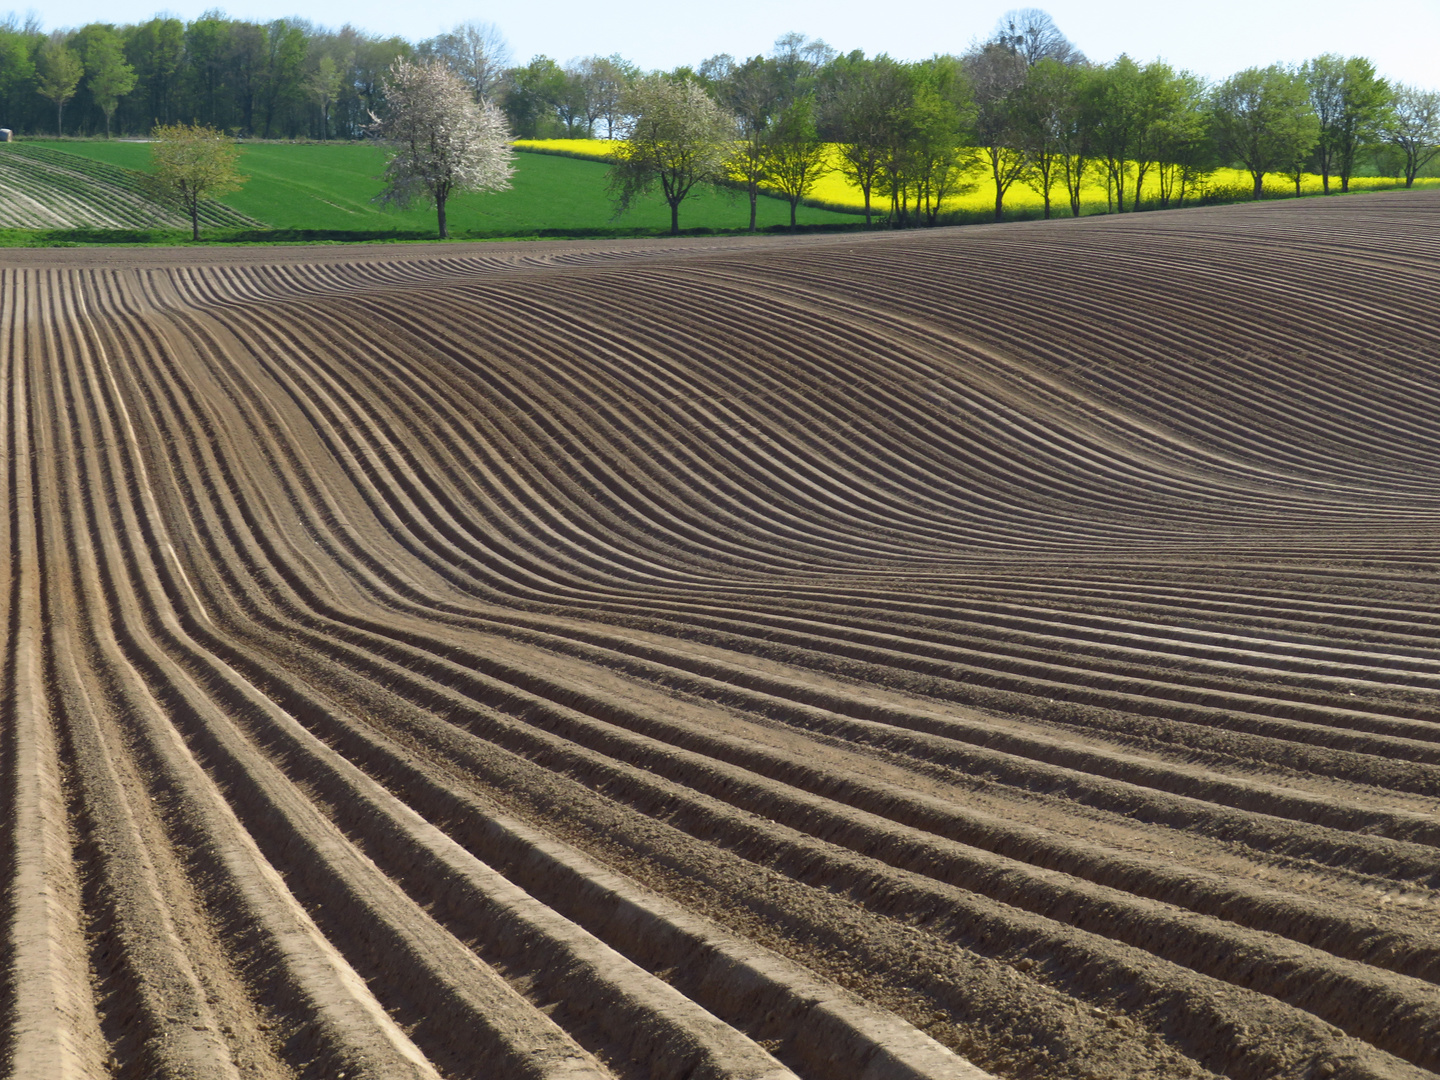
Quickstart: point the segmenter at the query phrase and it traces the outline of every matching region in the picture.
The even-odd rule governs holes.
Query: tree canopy
[[[646,72],[620,55],[515,58],[495,24],[468,21],[421,42],[317,26],[302,19],[243,20],[211,10],[189,21],[163,15],[130,26],[99,23],[44,34],[35,18],[0,20],[0,111],[15,134],[148,135],[153,125],[198,124],[237,138],[365,139],[374,135],[373,116],[389,117],[393,64],[441,65],[462,82],[476,107],[499,109],[511,134],[526,139],[606,137],[632,143],[641,104],[653,99],[652,83],[688,85],[724,113],[723,164],[690,183],[671,173],[674,216],[694,183],[716,181],[741,188],[750,204],[752,228],[762,191],[782,191],[796,206],[826,169],[843,173],[863,194],[867,224],[879,213],[892,226],[942,222],[979,161],[998,218],[1016,184],[1039,192],[1046,212],[1080,213],[1084,185],[1104,185],[1111,209],[1126,211],[1220,195],[1209,176],[1220,165],[1248,169],[1253,195],[1273,195],[1273,173],[1286,174],[1299,192],[1305,174],[1318,171],[1324,190],[1348,190],[1354,175],[1404,175],[1408,183],[1436,168],[1436,134],[1426,112],[1429,90],[1391,86],[1365,57],[1326,53],[1296,67],[1258,67],[1212,84],[1159,60],[1092,62],[1043,9],[1005,11],[989,36],[958,55],[941,53],[915,63],[835,49],[801,33],[782,34],[763,56],[716,55],[670,72]],[[621,203],[641,180],[632,178],[616,188]]]
[[[377,200],[403,207],[422,201],[436,208],[438,235],[448,238],[446,205],[454,193],[504,190],[509,187],[513,169],[510,135],[500,110],[488,101],[476,101],[473,86],[437,58],[424,63],[396,60],[385,82],[386,113],[371,126],[371,133],[395,147],[383,175],[385,186]]]
[[[207,125],[159,125],[153,130],[151,148],[152,170],[147,179],[154,192],[160,200],[180,207],[191,219],[193,240],[200,240],[199,222],[200,210],[206,200],[239,189],[245,179],[238,171],[238,151],[232,140]]]
[[[692,79],[673,79],[654,74],[639,80],[629,93],[625,110],[630,117],[611,172],[610,185],[622,214],[637,197],[658,188],[670,207],[672,235],[679,232],[679,206],[698,184],[717,184],[725,179],[725,165],[735,132],[734,120]]]

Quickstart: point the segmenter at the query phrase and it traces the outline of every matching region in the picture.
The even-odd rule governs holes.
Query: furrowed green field
[[[374,204],[386,155],[374,144],[315,144],[253,143],[241,145],[241,172],[248,177],[243,189],[220,200],[228,207],[275,230],[300,233],[328,233],[339,239],[393,236],[402,239],[433,237],[436,222],[433,210],[419,207],[404,211],[382,208]],[[456,196],[449,204],[450,229],[456,237],[477,237],[573,234],[669,233],[669,209],[660,197],[645,198],[618,220],[606,188],[605,164],[549,155],[518,153],[512,189],[500,193]],[[683,229],[737,229],[748,223],[748,203],[739,195],[697,190],[680,208]],[[148,143],[114,141],[33,141],[16,145],[40,146],[130,170],[147,171],[151,159]],[[855,223],[855,214],[801,206],[798,221],[804,225]],[[761,200],[758,223],[761,228],[788,224],[789,206],[779,199]],[[23,223],[6,215],[0,205],[0,228],[19,229]],[[209,229],[209,239],[235,238],[234,230]],[[170,239],[166,230],[152,230],[155,240]]]

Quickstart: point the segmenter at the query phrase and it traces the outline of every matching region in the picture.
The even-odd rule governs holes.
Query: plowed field
[[[656,1078],[1420,1078],[1440,1074],[1440,198],[1415,193],[937,232],[785,241],[164,253],[11,252],[0,271],[3,636],[0,816],[0,1072],[16,1078]]]

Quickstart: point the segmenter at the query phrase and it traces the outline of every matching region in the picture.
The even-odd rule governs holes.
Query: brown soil
[[[788,239],[176,252],[11,252],[0,269],[3,651],[0,679],[0,1073],[23,1080],[384,1078],[908,1078],[1420,1078],[1440,1070],[1440,194],[1392,195],[925,233]]]

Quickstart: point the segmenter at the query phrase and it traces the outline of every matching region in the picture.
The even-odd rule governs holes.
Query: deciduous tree
[[[163,201],[179,207],[191,218],[193,240],[200,240],[199,214],[205,200],[239,188],[245,179],[238,173],[238,151],[231,139],[210,126],[176,124],[157,126],[151,133],[152,170],[147,179],[154,193]]]
[[[721,71],[722,64],[708,62],[715,89],[721,103],[735,118],[735,137],[725,163],[726,173],[741,183],[749,201],[749,230],[756,230],[759,191],[769,178],[770,154],[770,126],[773,115],[780,105],[779,88],[773,61],[757,56],[738,66],[732,61]]]
[[[976,158],[975,152],[964,146],[974,112],[968,84],[955,57],[941,56],[912,66],[912,76],[914,85],[912,122],[908,127],[908,169],[917,218],[923,215],[926,225],[934,226],[943,212],[946,200],[974,189],[979,184],[970,178]]]
[[[1214,146],[1205,105],[1206,85],[1198,75],[1182,71],[1175,77],[1170,107],[1157,123],[1154,144],[1161,207],[1182,206],[1188,193],[1202,184],[1214,166]]]
[[[792,101],[776,116],[767,133],[765,141],[765,172],[772,184],[783,194],[790,206],[790,228],[795,229],[798,204],[810,191],[821,176],[830,171],[827,145],[819,136],[815,120],[815,106],[813,94],[807,94]]]
[[[839,61],[842,68],[833,100],[840,172],[862,191],[867,227],[872,221],[872,196],[898,141],[895,128],[902,122],[912,96],[911,81],[904,65],[883,54],[871,61],[858,56]]]
[[[1120,212],[1126,211],[1126,194],[1129,189],[1132,209],[1139,209],[1145,179],[1155,159],[1161,121],[1176,107],[1178,95],[1174,72],[1160,60],[1143,66],[1123,54],[1090,82],[1092,98],[1089,104],[1093,119],[1093,137],[1096,154],[1103,163]]]
[[[469,85],[440,60],[419,64],[400,59],[392,65],[385,87],[387,113],[384,119],[376,118],[370,132],[395,146],[383,174],[384,189],[376,201],[406,207],[420,200],[436,208],[439,237],[448,238],[446,210],[448,199],[458,191],[498,191],[509,187],[513,169],[510,135],[501,111],[488,101],[477,103]]]
[[[638,80],[627,96],[625,134],[610,172],[610,186],[622,214],[638,197],[659,187],[671,210],[671,233],[679,234],[679,206],[698,184],[720,184],[725,178],[725,161],[735,133],[735,121],[695,81],[652,75]]]
[[[1265,68],[1251,68],[1230,77],[1213,90],[1209,107],[1218,149],[1225,158],[1238,163],[1252,174],[1255,199],[1262,198],[1264,174],[1290,167],[1297,158],[1307,153],[1318,139],[1319,123],[1310,104],[1308,88],[1297,72],[1278,65]]]
[[[995,190],[995,220],[1003,220],[1004,195],[1027,168],[1027,158],[1019,146],[1016,115],[1018,92],[1025,82],[1028,69],[1025,58],[1005,43],[991,42],[965,56],[965,70],[973,90],[975,107],[974,131],[982,160],[990,171]]]
[[[510,50],[499,28],[492,23],[471,21],[456,25],[452,30],[422,43],[417,53],[422,60],[440,58],[467,84],[477,102],[493,99],[502,85],[506,66],[510,61]]]
[[[1008,48],[1023,58],[1028,66],[1034,66],[1043,60],[1051,60],[1065,65],[1076,66],[1086,62],[1083,54],[1058,28],[1049,14],[1039,8],[1009,10],[1000,19],[991,40]]]
[[[67,44],[63,34],[58,32],[49,36],[41,46],[37,56],[37,92],[56,106],[57,134],[63,134],[63,110],[65,105],[75,94],[84,73],[84,65],[81,56]]]
[[[307,90],[310,97],[321,110],[322,124],[321,133],[322,141],[328,140],[330,111],[339,96],[343,77],[339,66],[332,55],[326,54],[319,58],[316,68],[307,81]]]
[[[1027,160],[1027,168],[1022,177],[1023,182],[1042,197],[1045,218],[1051,217],[1051,194],[1054,187],[1065,179],[1065,159],[1072,151],[1071,133],[1076,129],[1082,106],[1080,91],[1083,69],[1045,57],[1031,67],[1025,84],[1019,92],[1015,114],[1017,137]]]
[[[1387,113],[1391,95],[1388,85],[1378,77],[1371,62],[1361,57],[1344,58],[1332,52],[1308,61],[1301,69],[1317,119],[1319,130],[1315,154],[1320,170],[1324,192],[1329,193],[1331,174],[1339,174],[1342,191],[1347,191],[1357,152],[1378,137]]]
[[[507,72],[508,88],[504,96],[504,111],[516,136],[522,138],[552,137],[560,133],[558,107],[566,92],[566,78],[564,70],[551,57],[540,55],[533,58],[528,65]]]
[[[27,97],[36,72],[35,65],[31,53],[31,39],[27,34],[7,25],[0,25],[0,107],[11,125],[15,124],[14,116],[18,113],[22,103],[20,99],[22,91]]]
[[[1440,154],[1440,92],[1423,90],[1402,84],[1393,89],[1391,109],[1383,125],[1382,133],[1386,141],[1400,150],[1404,157],[1404,171],[1407,188],[1412,187],[1417,173]]]
[[[138,93],[131,101],[144,101],[147,109],[143,115],[154,121],[169,122],[174,119],[172,109],[184,58],[184,24],[177,18],[157,17],[143,24],[126,28],[124,33],[126,58],[136,72]]]
[[[120,36],[110,26],[98,25],[87,28],[83,59],[86,72],[86,81],[91,97],[104,114],[106,122],[106,139],[110,138],[114,114],[120,100],[136,86],[136,72],[125,59]]]

